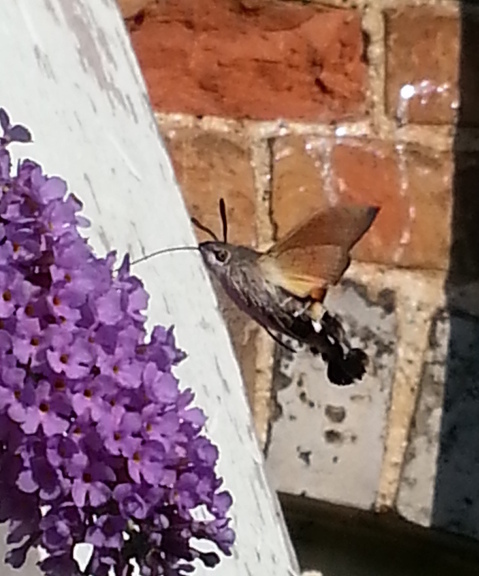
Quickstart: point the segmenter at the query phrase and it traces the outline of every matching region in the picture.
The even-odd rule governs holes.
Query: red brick
[[[373,142],[362,146],[344,144],[336,147],[333,154],[333,169],[339,196],[342,201],[366,202],[380,206],[381,211],[374,226],[361,242],[354,255],[360,259],[408,267],[432,269],[447,269],[449,262],[453,163],[450,155],[438,153],[418,147],[408,147],[402,152],[386,144]]]
[[[408,6],[401,10],[386,12],[386,52],[387,62],[386,71],[387,79],[386,84],[387,110],[390,117],[403,116],[399,120],[417,123],[432,124],[452,123],[455,119],[457,106],[459,99],[458,83],[459,65],[460,25],[458,18],[435,7],[414,7]],[[420,90],[423,82],[423,93],[415,95],[411,100],[400,102],[400,91],[402,86],[409,84],[415,85],[416,91]],[[405,112],[399,112],[402,105],[406,107]]]
[[[272,175],[272,217],[277,229],[277,236],[281,236],[309,214],[312,208],[322,206],[324,202],[322,190],[322,184],[321,171],[319,167],[322,163],[321,154],[311,143],[307,150],[304,138],[297,136],[288,136],[274,140],[272,148],[272,164],[273,168]]]
[[[298,2],[221,0],[203,0],[199,3],[188,0],[163,0],[147,11],[143,22],[132,31],[132,41],[149,89],[150,98],[155,109],[165,112],[182,112],[197,115],[213,115],[240,118],[265,119],[283,118],[313,120],[331,120],[356,117],[364,112],[366,71],[363,59],[363,47],[360,16],[353,10],[325,10]]]
[[[375,223],[353,252],[353,256],[360,260],[409,267],[444,269],[448,267],[451,238],[450,227],[452,200],[451,183],[453,167],[450,154],[438,154],[426,149],[410,147],[400,152],[391,145],[374,141],[346,140],[338,144],[324,139],[298,138],[288,140],[289,152],[277,157],[273,170],[273,215],[280,237],[294,224],[312,211],[335,202],[368,203],[382,207]],[[302,194],[302,189],[318,192]],[[291,206],[296,206],[293,222]],[[276,149],[282,145],[276,142]]]
[[[239,138],[193,129],[181,129],[163,133],[173,166],[190,214],[210,228],[221,238],[222,233],[218,205],[221,197],[225,199],[229,228],[229,240],[235,243],[254,245],[256,236],[255,215],[255,186],[249,146]],[[204,240],[208,238],[205,233],[197,230],[198,240]]]

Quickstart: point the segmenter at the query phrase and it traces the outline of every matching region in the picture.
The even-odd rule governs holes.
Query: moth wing
[[[355,205],[343,205],[329,208],[319,211],[302,221],[283,237],[276,242],[267,253],[271,255],[277,255],[285,251],[295,248],[303,248],[308,246],[331,245],[341,246],[348,253],[370,227],[379,211],[379,207]]]
[[[349,255],[341,246],[333,245],[323,245],[321,246],[311,246],[304,248],[291,248],[274,257],[266,253],[259,261],[264,276],[274,284],[279,286],[298,297],[305,298],[319,292],[320,293],[330,285],[337,283],[349,265]]]
[[[264,275],[274,284],[299,297],[304,298],[337,283],[344,273],[350,263],[349,252],[370,227],[380,208],[369,206],[350,205],[333,207],[316,213],[295,227],[262,256],[259,261]]]

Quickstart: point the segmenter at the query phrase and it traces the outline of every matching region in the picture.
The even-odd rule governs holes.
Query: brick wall
[[[220,301],[242,369],[258,430],[278,490],[368,510],[392,511],[415,523],[435,526],[479,539],[479,354],[478,290],[479,270],[479,149],[479,16],[472,5],[450,0],[337,0],[329,1],[222,0],[122,0],[122,7],[157,117],[190,213],[219,232],[218,199],[225,197],[232,240],[262,249],[313,209],[339,201],[369,202],[383,206],[376,223],[354,252],[355,259],[341,287],[329,296],[328,307],[344,315],[355,341],[365,347],[373,360],[367,378],[355,387],[337,389],[326,382],[320,360],[278,349],[266,334],[234,308],[219,291]]]

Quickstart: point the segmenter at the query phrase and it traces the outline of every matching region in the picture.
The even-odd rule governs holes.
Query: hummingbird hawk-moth
[[[347,339],[340,320],[327,312],[322,305],[329,287],[338,283],[350,264],[350,251],[371,226],[379,210],[376,206],[341,205],[318,211],[296,226],[264,253],[248,247],[228,243],[225,205],[222,198],[219,205],[223,228],[223,239],[219,239],[213,231],[192,217],[193,224],[210,235],[213,240],[201,242],[198,247],[206,267],[217,278],[227,294],[236,305],[264,328],[275,340],[284,345],[274,333],[289,337],[309,347],[314,354],[320,354],[327,366],[327,376],[332,383],[339,385],[349,385],[362,378],[366,370],[367,356],[361,349],[352,347]],[[194,248],[190,247],[179,247],[152,253],[146,259],[160,252]]]

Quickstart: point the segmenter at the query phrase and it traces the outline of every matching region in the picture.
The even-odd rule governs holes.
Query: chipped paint
[[[332,422],[336,423],[340,423],[344,421],[346,417],[347,412],[344,406],[337,406],[329,404],[325,406],[325,416]]]
[[[98,26],[91,8],[84,2],[80,0],[60,0],[59,6],[66,24],[77,40],[77,54],[84,71],[92,74],[96,79],[101,90],[107,94],[112,105],[116,103],[126,110],[128,109],[123,94],[114,81],[115,60],[110,49],[103,30]],[[113,70],[108,69],[112,66]]]
[[[285,492],[367,509],[374,505],[379,482],[390,395],[396,359],[395,343],[396,339],[395,293],[384,289],[370,292],[364,284],[350,279],[328,295],[325,305],[334,313],[340,314],[354,346],[364,347],[371,359],[369,374],[358,385],[341,387],[332,385],[327,381],[322,360],[301,349],[294,357],[289,351],[277,347],[274,380],[274,393],[279,416],[272,422],[267,460],[268,468],[278,490]],[[311,452],[308,467],[298,454]]]

